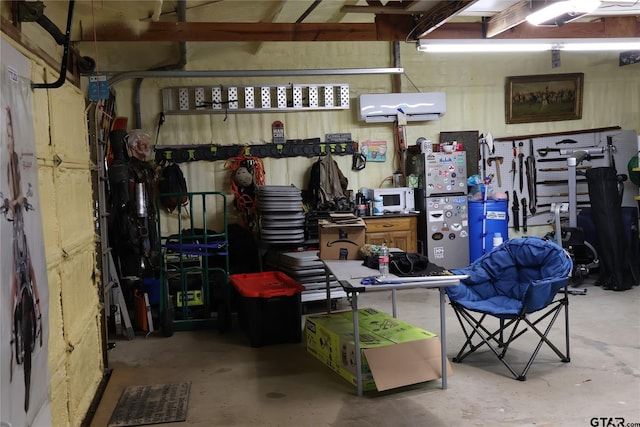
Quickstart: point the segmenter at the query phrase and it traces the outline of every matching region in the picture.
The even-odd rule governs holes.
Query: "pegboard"
[[[602,154],[593,154],[590,160],[582,161],[577,170],[577,200],[578,208],[590,206],[586,178],[579,173],[587,168],[609,166],[610,161],[607,146],[607,136],[614,138],[621,132],[618,127],[611,130],[596,131],[581,133],[570,132],[566,134],[540,135],[532,137],[502,137],[494,139],[492,153],[484,143],[480,148],[479,173],[484,176],[492,176],[492,187],[494,191],[507,193],[509,197],[509,228],[514,226],[514,213],[513,208],[514,194],[518,201],[520,231],[523,231],[523,211],[522,198],[526,201],[527,226],[535,226],[553,224],[554,217],[551,207],[551,203],[567,203],[569,199],[568,194],[569,188],[567,178],[567,159],[574,149],[603,149]],[[535,161],[535,180],[526,178],[527,159],[530,155]],[[533,213],[531,208],[532,200],[534,206]],[[522,186],[519,182],[522,175]]]

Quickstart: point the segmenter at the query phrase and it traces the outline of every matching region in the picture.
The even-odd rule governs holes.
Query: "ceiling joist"
[[[491,38],[520,24],[524,22],[526,18],[532,11],[532,2],[529,0],[522,0],[492,17],[487,23],[486,37]]]
[[[428,13],[422,16],[418,21],[412,34],[414,39],[418,39],[424,37],[438,28],[454,17],[468,7],[477,2],[477,0],[465,1],[449,1],[443,0],[431,8]]]

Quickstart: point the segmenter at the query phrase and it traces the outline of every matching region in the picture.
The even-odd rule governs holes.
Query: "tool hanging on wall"
[[[539,168],[538,171],[543,172],[557,172],[568,171],[568,167],[550,167],[548,168]],[[576,169],[581,170],[590,169],[593,167],[589,165],[585,165],[587,166],[577,166]]]
[[[485,143],[484,134],[480,134],[478,141],[479,155],[482,163],[481,178],[483,182],[486,176],[486,162],[485,147]]]
[[[559,161],[564,162],[566,163],[567,157],[562,157],[558,158],[549,158],[537,159],[537,162],[557,162],[555,161],[561,162]],[[603,159],[605,155],[589,155],[589,160]]]
[[[560,152],[565,150],[564,148],[546,147],[542,148],[540,148],[536,150],[539,155],[545,157],[548,153],[552,152],[556,152],[560,153]]]
[[[522,198],[521,200],[522,210],[522,227],[524,232],[526,233],[527,231],[527,202],[526,198]]]
[[[354,151],[352,158],[352,165],[351,169],[354,171],[358,171],[363,170],[366,166],[366,156],[363,154],[356,148]]]
[[[487,146],[489,149],[490,154],[495,154],[495,147],[492,134],[490,133],[492,132],[488,132],[486,139]]]
[[[494,152],[495,148],[493,138],[490,132],[485,137],[482,133],[479,138],[479,143],[480,155],[482,162],[482,178],[483,182],[487,177],[487,160],[488,156],[485,148],[487,148],[490,154]]]
[[[613,137],[609,135],[606,137],[607,141],[607,145],[605,150],[603,147],[603,153],[606,151],[609,161],[609,165],[615,170],[616,170],[615,159],[614,155],[617,151],[617,149],[615,145],[613,145]],[[589,155],[592,152],[588,150]]]
[[[165,116],[164,112],[160,112],[159,115],[158,122],[157,126],[156,137],[154,145],[157,145],[158,143],[159,136],[160,130],[165,121]]]
[[[596,155],[600,154],[604,154],[604,147],[584,147],[568,148],[564,148],[544,147],[536,150],[539,155],[544,157],[550,152],[556,152],[563,156],[569,156],[578,151],[583,151],[590,155],[592,154]]]
[[[536,195],[536,185],[537,177],[535,156],[534,155],[533,141],[531,138],[529,141],[529,149],[530,153],[526,160],[526,166],[527,184],[529,199],[529,209],[532,215],[536,213],[537,198]]]
[[[540,194],[539,197],[549,198],[550,197],[565,197],[569,196],[569,193],[567,192],[560,192],[562,193],[544,194]],[[589,193],[585,191],[586,192],[577,192],[576,195],[588,195]]]
[[[588,201],[580,201],[575,205],[578,207],[590,207],[590,202]],[[537,205],[540,207],[550,207],[555,204],[553,203],[546,203],[542,204]]]
[[[568,139],[563,139],[563,140],[556,142],[555,145],[570,144],[576,144],[577,142],[576,140]]]
[[[519,166],[519,185],[520,193],[522,193],[523,189],[523,170],[524,158],[523,147],[523,143],[521,140],[518,144],[519,150],[518,156]]]
[[[542,181],[536,181],[536,183],[534,184],[541,185],[568,185],[569,181],[567,180],[546,180]],[[576,180],[576,183],[586,183],[587,181],[586,179],[582,179],[580,180]]]
[[[520,228],[519,225],[519,203],[516,191],[514,189],[513,191],[513,202],[512,206],[513,218],[513,226],[515,231],[518,232]]]
[[[512,143],[513,157],[511,166],[512,180],[512,188],[515,188],[515,183],[517,170],[516,165],[517,151],[515,143],[515,141],[512,141]]]
[[[501,156],[498,156],[494,157],[490,157],[487,159],[487,163],[490,168],[495,161],[495,163],[496,175],[498,183],[498,187],[502,187],[501,175],[500,166],[503,162],[504,158]]]

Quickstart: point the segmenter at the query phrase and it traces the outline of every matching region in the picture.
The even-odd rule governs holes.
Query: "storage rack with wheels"
[[[178,206],[175,213],[163,216],[167,218],[167,229],[172,225],[177,225],[177,231],[173,234],[169,234],[163,229],[162,218],[158,217],[159,254],[161,293],[159,312],[160,327],[165,336],[171,336],[175,330],[188,330],[218,327],[222,333],[231,329],[231,300],[229,274],[228,227],[227,220],[227,202],[225,194],[220,192],[188,192],[186,193],[164,193],[159,195],[158,202],[164,197],[187,197],[188,203]],[[216,212],[222,211],[222,232],[217,232],[209,229],[209,225],[212,221],[208,217],[208,210],[213,204]]]

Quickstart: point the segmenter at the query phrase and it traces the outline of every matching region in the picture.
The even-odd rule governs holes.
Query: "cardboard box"
[[[365,230],[366,226],[363,219],[359,218],[349,223],[337,223],[324,220],[319,222],[320,230],[320,258],[326,260],[332,260],[345,259],[352,260],[359,259],[358,251],[365,243]]]
[[[440,340],[436,335],[387,314],[371,308],[359,309],[359,334],[362,359],[363,390],[368,391],[376,390],[381,391],[441,378]],[[336,313],[307,316],[305,324],[305,332],[307,351],[352,384],[357,387],[355,359],[355,348],[352,311],[336,312]],[[447,360],[447,372],[451,375],[451,368]]]

